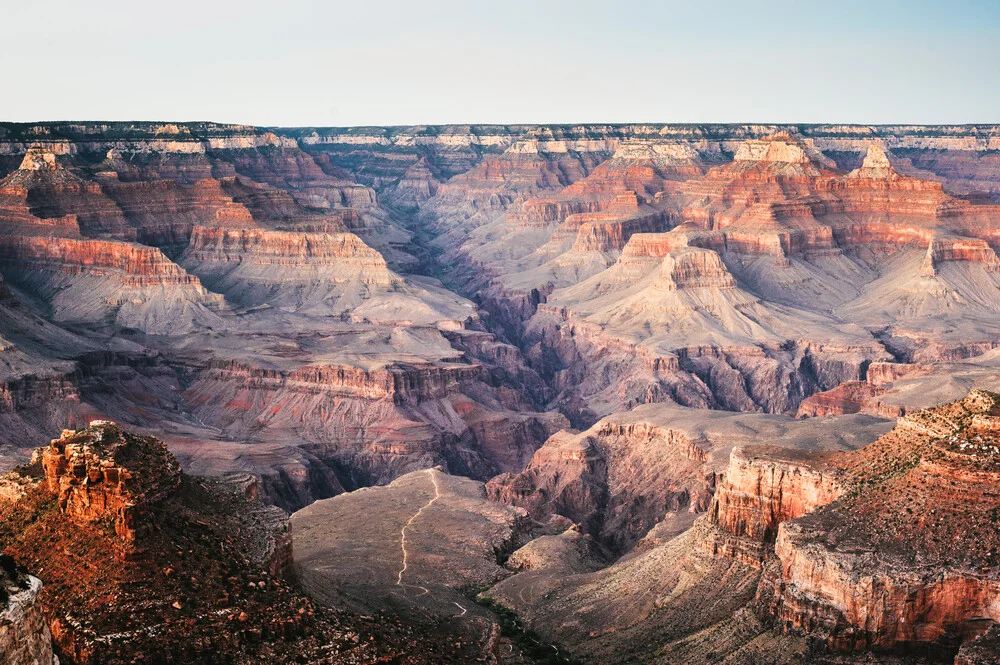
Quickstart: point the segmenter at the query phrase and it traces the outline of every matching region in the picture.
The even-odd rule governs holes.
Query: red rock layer
[[[53,271],[66,274],[88,274],[97,276],[112,277],[126,286],[185,285],[200,287],[198,278],[189,274],[172,262],[157,248],[113,241],[54,238],[6,236],[0,239],[0,256],[23,269],[30,270]]]
[[[347,262],[370,269],[370,283],[389,283],[391,278],[386,264],[380,253],[366,245],[359,237],[351,233],[305,233],[263,230],[259,229],[227,229],[195,227],[185,258],[194,261],[247,261],[262,265],[295,265],[307,262],[322,262],[327,259],[336,262]]]
[[[907,648],[957,650],[960,643],[974,639],[1000,620],[1000,570],[995,559],[1000,539],[987,517],[1000,509],[1000,501],[993,490],[1000,481],[1000,396],[976,390],[962,401],[905,416],[893,431],[858,452],[819,455],[760,448],[736,450],[711,510],[712,520],[727,532],[756,540],[774,540],[773,556],[764,548],[765,574],[757,591],[761,611],[783,631],[805,632],[840,650]]]
[[[77,221],[80,231],[86,235],[96,235],[109,234],[132,240],[136,238],[135,230],[125,217],[123,211],[109,198],[105,195],[99,183],[91,181],[85,181],[61,167],[50,152],[40,149],[30,152],[26,156],[21,168],[0,181],[0,192],[4,193],[6,198],[21,199],[26,202],[33,216],[44,219],[63,218],[72,215]],[[37,168],[39,161],[45,166]]]
[[[213,179],[201,179],[188,188],[170,180],[138,181],[119,181],[115,179],[104,179],[103,188],[136,227],[136,236],[141,242],[158,246],[183,245],[190,235],[193,227],[198,225],[234,228],[239,227],[253,227],[257,225],[247,208],[233,200],[222,188],[219,182]]]
[[[234,662],[259,663],[327,661],[333,663],[394,661],[411,664],[470,660],[469,652],[440,659],[434,647],[415,637],[412,627],[396,633],[398,626],[384,624],[370,635],[362,619],[311,603],[294,582],[274,575],[288,556],[289,521],[280,510],[261,506],[227,483],[179,475],[177,464],[161,442],[123,432],[108,423],[65,435],[64,451],[45,450],[47,480],[38,481],[34,464],[18,475],[29,489],[12,504],[0,504],[0,544],[46,578],[39,598],[61,662],[76,665],[126,665],[136,662]],[[126,525],[133,518],[135,546],[124,547],[120,536],[106,527],[108,519]],[[48,490],[54,472],[59,492],[69,491],[69,499]]]
[[[858,413],[863,411],[870,400],[883,392],[870,383],[858,381],[846,382],[831,390],[813,394],[800,403],[796,416],[798,418]]]
[[[929,370],[923,366],[913,364],[901,363],[874,362],[869,365],[865,380],[876,388],[880,388],[901,378]]]
[[[672,291],[691,288],[715,288],[730,289],[736,287],[736,282],[725,266],[717,253],[695,248],[685,248],[671,254],[664,259],[659,272],[656,283],[666,289]]]
[[[711,521],[729,533],[762,542],[773,542],[782,522],[800,517],[836,499],[843,491],[834,467],[825,468],[822,464],[823,455],[818,454],[808,455],[789,449],[769,447],[734,449],[723,481],[719,486],[709,512]]]
[[[83,523],[91,523],[109,519],[114,525],[115,531],[127,547],[134,545],[136,539],[137,517],[152,504],[163,499],[180,485],[180,467],[162,442],[147,438],[143,439],[124,434],[112,423],[95,421],[85,430],[78,432],[66,430],[61,438],[53,440],[42,453],[41,460],[48,489],[59,495],[59,508],[72,518]]]
[[[244,390],[274,390],[286,387],[303,388],[310,385],[341,396],[378,400],[387,399],[398,405],[444,397],[457,388],[460,381],[476,378],[482,370],[479,365],[455,365],[450,367],[397,365],[371,370],[344,365],[311,365],[289,372],[250,367],[236,362],[213,361],[203,378],[214,381],[239,382]]]
[[[54,235],[75,237],[81,235],[76,215],[69,214],[61,217],[41,218],[36,216],[32,211],[28,203],[28,189],[22,186],[0,182],[0,223],[11,232],[16,232],[45,235]]]
[[[612,157],[595,168],[586,176],[565,187],[557,193],[529,200],[524,205],[523,217],[534,223],[569,223],[571,216],[603,213],[609,218],[630,216],[638,211],[638,206],[652,203],[657,194],[667,188],[669,182],[700,176],[705,171],[697,152],[683,146],[662,143],[626,142],[619,147]]]
[[[647,214],[639,214],[622,219],[618,214],[606,212],[592,215],[581,215],[580,228],[572,248],[575,252],[595,251],[604,252],[622,250],[634,233],[651,233],[666,230],[670,217],[667,213],[654,212]],[[568,225],[576,215],[567,220]]]
[[[992,248],[983,240],[976,238],[960,238],[935,236],[929,244],[926,256],[921,268],[921,276],[935,276],[938,272],[940,264],[947,261],[961,261],[982,264],[988,271],[995,272],[1000,271],[1000,260]]]

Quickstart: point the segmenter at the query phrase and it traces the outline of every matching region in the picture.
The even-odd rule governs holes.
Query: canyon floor
[[[996,464],[1000,439],[1000,127],[808,125],[455,126],[392,128],[265,128],[207,123],[0,123],[0,473],[0,549],[7,555],[0,583],[12,620],[0,623],[0,645],[18,644],[16,663],[48,658],[48,644],[64,663],[175,662],[988,663],[998,659],[1000,609]]]

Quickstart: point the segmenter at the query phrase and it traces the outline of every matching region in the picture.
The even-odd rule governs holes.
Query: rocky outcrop
[[[633,234],[663,231],[668,225],[668,215],[654,212],[650,214],[641,214],[623,219],[613,213],[603,213],[592,215],[582,215],[579,231],[572,247],[572,252],[584,252],[593,251],[604,252],[621,251]]]
[[[736,283],[717,253],[707,250],[692,248],[683,248],[671,253],[665,257],[655,283],[662,289],[669,291],[692,288],[709,288],[730,289],[736,287]]]
[[[933,277],[938,274],[940,264],[947,261],[960,261],[981,264],[990,272],[1000,271],[1000,260],[992,248],[983,240],[976,238],[944,238],[935,236],[928,245],[927,253],[921,267],[920,276]]]
[[[71,216],[84,235],[111,235],[128,240],[136,239],[136,232],[117,205],[105,195],[99,183],[82,179],[61,166],[52,151],[39,147],[33,147],[28,151],[19,169],[0,181],[0,191],[5,199],[20,199],[27,205],[31,215],[37,218],[63,220]]]
[[[150,506],[164,499],[180,485],[180,467],[162,442],[149,438],[136,437],[121,431],[113,422],[94,421],[85,430],[64,432],[62,437],[53,440],[40,457],[48,490],[58,495],[59,508],[73,519],[85,524],[107,520],[114,524],[114,530],[127,548],[135,546],[137,526],[143,523],[143,514],[149,511]]]
[[[58,665],[59,661],[53,654],[51,634],[46,623],[39,598],[42,586],[41,582],[17,567],[10,557],[0,554],[0,652],[6,665]]]
[[[613,551],[626,551],[670,512],[701,512],[706,509],[714,486],[714,474],[705,466],[706,453],[681,432],[648,423],[619,423],[610,417],[581,434],[562,431],[549,439],[535,454],[523,472],[498,476],[487,483],[487,492],[491,499],[523,508],[537,521],[545,523],[555,514],[568,518]]]
[[[669,404],[646,404],[628,412],[606,417],[584,432],[560,431],[544,443],[521,474],[500,474],[487,483],[487,493],[495,500],[521,507],[537,522],[547,524],[554,515],[573,521],[583,531],[616,553],[628,551],[656,525],[672,520],[685,524],[685,517],[709,512],[713,521],[734,540],[750,537],[758,542],[747,547],[762,551],[761,543],[772,543],[779,523],[791,515],[799,516],[833,499],[839,489],[832,473],[818,474],[806,466],[816,454],[802,455],[802,462],[795,462],[797,453],[784,447],[804,446],[819,426],[781,416],[767,416],[692,409]],[[827,420],[827,446],[848,430],[862,445],[885,431],[888,426],[867,417]],[[778,445],[769,456],[745,453],[743,447],[763,439]],[[759,566],[759,551],[752,562]]]
[[[895,428],[867,446],[850,452],[808,451],[800,447],[810,435],[793,437],[800,448],[737,445],[708,513],[680,535],[662,539],[654,529],[632,553],[598,572],[561,566],[566,547],[537,569],[524,569],[488,592],[516,610],[546,637],[561,639],[576,654],[599,655],[611,662],[631,662],[654,651],[671,663],[727,655],[729,662],[741,662],[763,644],[789,653],[812,641],[810,652],[821,662],[858,662],[871,658],[870,650],[916,653],[944,662],[989,662],[995,651],[997,599],[1000,592],[995,554],[1000,543],[990,521],[998,506],[996,496],[1000,396],[977,390],[959,402],[908,415]],[[790,421],[812,428],[821,440],[831,437],[815,419]],[[769,441],[768,433],[757,431],[754,440]]]
[[[1000,587],[993,553],[998,542],[985,527],[985,512],[1000,509],[990,488],[997,482],[996,442],[1000,428],[1000,396],[976,390],[959,402],[906,416],[892,432],[862,451],[833,460],[842,489],[841,498],[801,519],[781,523],[775,543],[776,575],[762,589],[762,598],[779,625],[821,636],[834,648],[849,650],[917,645],[951,648],[986,631],[999,617],[996,610]]]
[[[874,408],[871,404],[877,396],[883,392],[875,385],[867,381],[850,381],[842,384],[833,389],[813,394],[800,403],[797,412],[797,417],[820,417],[831,415],[866,412],[870,412]],[[885,366],[889,363],[880,363]]]
[[[12,504],[0,504],[0,539],[6,550],[38,571],[46,583],[39,593],[37,580],[31,580],[27,593],[17,592],[14,617],[4,611],[8,598],[0,602],[0,639],[10,640],[10,628],[20,632],[26,620],[33,622],[31,634],[14,633],[12,649],[2,642],[4,658],[42,645],[33,640],[51,634],[61,661],[81,665],[120,665],[152,659],[167,662],[242,661],[253,663],[320,660],[350,649],[349,658],[375,662],[402,658],[403,650],[416,661],[438,662],[425,634],[410,628],[402,641],[395,620],[369,631],[355,614],[331,610],[308,599],[294,579],[281,577],[288,570],[291,547],[288,517],[278,509],[265,507],[247,495],[253,487],[180,474],[162,442],[128,433],[108,423],[95,423],[92,427],[64,436],[66,452],[82,446],[69,461],[112,462],[86,468],[87,475],[69,481],[70,502],[64,504],[67,477],[61,471],[65,457],[51,446],[44,450],[42,463],[18,470],[32,486]],[[122,523],[120,510],[93,521],[102,507],[101,495],[139,501],[133,510],[135,546],[123,550],[121,537],[108,522]],[[92,480],[100,470],[119,470],[119,487],[108,487],[108,479]],[[60,487],[58,495],[48,489],[54,470]],[[27,660],[32,665],[53,663],[49,650],[47,660]],[[47,477],[37,477],[43,465]]]
[[[418,210],[421,205],[437,195],[442,181],[440,174],[436,168],[425,158],[421,158],[406,169],[402,176],[387,195],[382,197],[385,203],[407,210],[413,211]]]
[[[723,482],[719,486],[709,512],[713,522],[729,533],[763,542],[774,542],[780,523],[803,516],[836,499],[843,492],[835,467],[825,467],[820,464],[822,457],[788,449],[755,447],[750,449],[734,448]]]
[[[55,154],[41,146],[34,146],[27,150],[18,170],[31,171],[55,171],[58,167]]]
[[[996,662],[1000,656],[1000,627],[993,626],[985,633],[974,639],[968,641],[963,644],[955,658],[954,665],[989,665]]]
[[[782,526],[774,549],[781,565],[780,606],[776,612],[776,620],[796,629],[827,637],[831,646],[847,651],[871,648],[897,648],[905,645],[938,644],[948,646],[977,635],[1000,619],[994,607],[1000,592],[1000,581],[946,571],[922,571],[908,570],[892,565],[873,570],[859,569],[851,557],[816,549],[808,536],[803,536],[800,525],[793,522]]]
[[[873,362],[868,368],[865,380],[876,388],[879,388],[892,383],[902,378],[927,371],[928,368],[914,364],[901,363]]]

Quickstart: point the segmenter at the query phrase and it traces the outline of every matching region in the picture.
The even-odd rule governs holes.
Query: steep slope
[[[632,235],[615,264],[573,286],[512,297],[513,306],[495,305],[492,310],[511,319],[538,310],[528,326],[526,344],[534,361],[562,392],[558,403],[580,423],[635,402],[662,399],[741,410],[788,411],[813,392],[831,389],[845,381],[863,379],[867,363],[922,352],[927,360],[928,343],[951,356],[980,352],[994,337],[995,256],[986,239],[998,209],[954,199],[943,192],[940,184],[899,175],[879,146],[872,146],[862,166],[844,175],[810,144],[784,134],[742,144],[732,163],[711,169],[703,176],[662,192],[661,203],[681,222],[668,233]],[[664,378],[636,365],[643,355],[698,376],[702,386],[681,375]],[[610,398],[605,389],[623,380],[627,385],[639,372],[636,388]],[[648,384],[659,385],[657,394],[642,390]],[[770,377],[762,377],[761,354]],[[505,296],[489,292],[494,303]],[[776,349],[794,352],[783,358]]]
[[[554,292],[530,322],[527,340],[536,346],[531,357],[543,360],[552,348],[558,359],[553,370],[566,403],[582,400],[589,412],[602,415],[636,403],[671,399],[685,405],[750,411],[785,412],[818,388],[831,388],[850,378],[862,378],[863,368],[870,360],[888,359],[888,355],[864,330],[818,314],[764,302],[739,287],[716,251],[685,246],[670,251],[658,261],[632,261],[633,252],[627,247],[618,265],[575,286]]]
[[[55,665],[58,661],[53,657],[51,635],[45,622],[39,600],[41,582],[16,565],[13,559],[5,555],[0,555],[0,652],[4,657],[4,662],[9,665]]]
[[[30,212],[5,216],[0,222],[7,228],[0,244],[4,278],[46,303],[54,320],[75,323],[101,323],[109,321],[120,327],[133,328],[152,334],[178,334],[200,327],[222,326],[222,322],[214,312],[225,305],[220,297],[204,290],[197,278],[186,273],[157,249],[123,241],[82,239],[83,235],[135,235],[121,232],[126,223],[123,216],[116,212],[112,223],[106,215],[97,222],[92,221],[93,210],[115,206],[79,200],[83,193],[92,198],[102,197],[99,186],[82,180],[61,167],[53,153],[34,148],[26,154],[20,168],[0,182],[0,193],[9,201],[26,198]],[[61,222],[51,228],[40,220],[57,217]],[[65,200],[66,191],[74,196]]]
[[[497,475],[486,486],[491,499],[525,508],[533,519],[544,523],[554,515],[564,516],[616,553],[627,552],[654,527],[669,518],[678,525],[689,525],[696,515],[708,509],[718,480],[726,469],[732,448],[758,441],[806,450],[825,448],[852,449],[865,445],[892,427],[889,421],[869,417],[835,418],[804,422],[781,416],[704,411],[664,403],[642,405],[630,411],[606,417],[584,432],[563,431],[553,436],[538,450],[522,473]]]

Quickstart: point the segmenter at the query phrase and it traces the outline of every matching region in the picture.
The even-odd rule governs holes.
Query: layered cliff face
[[[994,509],[989,487],[995,482],[991,465],[997,426],[997,395],[976,390],[958,402],[909,415],[901,419],[894,430],[858,452],[820,455],[761,447],[735,451],[710,512],[712,521],[728,534],[765,544],[757,550],[765,571],[757,592],[758,612],[780,630],[821,639],[831,648],[842,651],[912,648],[955,653],[961,643],[973,641],[998,621],[993,609],[998,591],[988,519]]]
[[[486,488],[492,499],[525,508],[533,519],[545,523],[555,515],[567,518],[615,553],[626,552],[667,518],[688,526],[695,516],[708,510],[714,493],[717,499],[712,508],[737,500],[743,491],[730,482],[731,462],[722,488],[715,490],[734,446],[765,439],[779,445],[809,448],[818,445],[856,447],[872,440],[888,428],[887,422],[865,417],[824,423],[825,442],[811,442],[821,426],[810,423],[798,424],[786,417],[707,412],[666,404],[646,404],[626,413],[607,416],[583,433],[560,432],[544,443],[521,474],[504,474],[490,480]],[[778,505],[769,510],[779,516],[764,524],[760,519],[741,518],[744,523],[754,522],[753,530],[770,530],[771,541],[784,512]],[[765,508],[747,502],[745,511],[767,512]],[[812,507],[828,502],[815,497]],[[782,491],[776,488],[774,492],[780,505]],[[754,481],[749,478],[744,481],[748,488]],[[784,500],[793,501],[791,491]],[[734,527],[733,534],[745,535]]]
[[[995,545],[989,516],[998,511],[990,489],[996,483],[993,458],[996,449],[998,398],[994,393],[973,392],[962,401],[902,418],[895,431],[869,447],[838,462],[847,491],[841,499],[804,518],[781,525],[775,547],[779,570],[769,608],[785,625],[821,634],[836,648],[890,647],[903,644],[928,644],[952,647],[983,633],[998,620],[995,610],[1000,584],[996,579]]]
[[[198,227],[194,230],[189,246],[179,262],[234,301],[247,306],[270,304],[281,306],[282,302],[268,302],[268,295],[298,300],[292,307],[311,300],[318,302],[339,300],[335,289],[342,284],[355,282],[363,288],[374,287],[388,288],[403,281],[393,277],[381,255],[367,246],[354,233],[320,234],[269,231],[254,229],[227,230]],[[286,285],[298,281],[303,289],[329,282],[331,292],[298,294]],[[361,298],[369,297],[368,291],[351,295],[343,310],[353,309]],[[239,286],[247,293],[237,292]]]
[[[568,424],[559,414],[531,413],[523,402],[513,401],[505,408],[503,390],[491,390],[482,382],[483,368],[477,365],[396,364],[368,369],[339,365],[311,365],[288,371],[266,371],[247,365],[228,363],[206,368],[186,390],[185,397],[197,418],[220,429],[230,439],[264,443],[293,442],[336,470],[341,483],[349,488],[384,482],[409,471],[439,464],[468,476],[485,479],[500,471],[520,469],[539,445],[556,430]]]
[[[774,542],[780,523],[803,516],[839,497],[843,491],[835,467],[825,468],[819,455],[768,447],[748,450],[738,448],[733,450],[725,478],[715,496],[710,515],[712,521],[728,533],[760,542]]]
[[[571,287],[553,292],[529,324],[527,340],[537,346],[539,356],[554,348],[558,358],[553,367],[565,400],[582,399],[598,416],[630,404],[670,399],[690,406],[712,406],[745,411],[785,412],[815,390],[832,388],[845,380],[862,378],[864,364],[889,357],[881,346],[859,327],[844,325],[820,314],[768,303],[740,287],[717,251],[681,245],[662,256],[640,257],[651,249],[647,236],[641,235],[642,250],[626,248],[620,261],[608,270]],[[589,371],[596,366],[609,367],[603,372]],[[625,379],[625,390],[616,387]]]
[[[436,195],[422,206],[417,218],[434,231],[433,246],[442,252],[441,259],[455,268],[446,282],[464,293],[470,293],[504,271],[496,268],[498,263],[523,257],[545,242],[551,233],[552,220],[531,202],[538,193],[559,189],[581,179],[611,154],[615,144],[607,141],[575,140],[555,140],[545,137],[532,137],[515,141],[499,155],[486,154],[478,165],[442,184]]]
[[[681,434],[645,425],[621,425],[600,422],[589,434],[572,435],[564,431],[549,439],[535,454],[523,473],[498,476],[489,482],[486,488],[491,499],[527,509],[533,519],[545,523],[555,514],[570,519],[613,551],[620,552],[628,549],[668,513],[684,513],[705,510],[714,479],[713,474],[703,467],[704,453]]]
[[[671,232],[630,236],[615,264],[602,271],[600,261],[587,269],[554,239],[538,251],[550,251],[545,266],[563,266],[543,280],[518,271],[528,260],[496,264],[514,272],[481,292],[495,318],[516,320],[504,329],[519,332],[516,318],[539,308],[527,329],[525,346],[556,381],[566,374],[572,391],[561,398],[565,404],[586,404],[578,422],[637,401],[678,398],[677,379],[645,378],[660,385],[659,396],[633,394],[609,408],[601,385],[590,387],[584,377],[614,374],[618,382],[636,374],[636,355],[679,356],[676,366],[695,375],[703,386],[688,381],[680,403],[713,405],[744,410],[788,411],[814,392],[831,389],[846,381],[863,381],[865,365],[905,354],[904,360],[936,361],[986,350],[994,332],[995,261],[984,226],[997,215],[995,206],[977,206],[945,194],[940,184],[897,173],[885,151],[873,144],[860,167],[845,175],[810,142],[781,134],[741,145],[732,163],[710,169],[704,176],[666,187],[654,201]],[[641,347],[609,369],[608,354],[621,347]],[[802,349],[788,358],[778,358],[771,347]],[[696,295],[694,302],[670,295],[664,300],[659,291]],[[685,277],[700,271],[709,279],[702,285]],[[566,215],[564,224],[598,212]],[[568,279],[554,276],[569,265]],[[726,367],[707,357],[726,357]],[[713,283],[709,275],[728,274]],[[525,308],[532,300],[548,304]],[[589,246],[577,239],[574,249]]]
[[[604,662],[795,662],[822,645],[815,662],[846,662],[873,649],[938,648],[971,662],[990,652],[995,583],[988,551],[956,558],[944,548],[974,549],[969,533],[990,531],[984,517],[946,502],[991,506],[992,409],[968,402],[969,419],[945,430],[912,414],[978,387],[1000,387],[997,335],[999,208],[969,190],[995,191],[994,128],[679,126],[454,127],[267,130],[209,123],[5,126],[0,133],[0,269],[8,286],[0,294],[0,424],[0,463],[9,468],[61,427],[107,416],[163,435],[186,468],[237,481],[245,491],[292,511],[323,498],[405,476],[398,486],[350,494],[348,516],[368,515],[370,543],[412,542],[429,551],[424,512],[459,531],[471,524],[494,551],[456,546],[413,558],[417,589],[388,581],[377,604],[388,607],[400,594],[478,639],[498,629],[492,614],[468,606],[468,585],[501,581],[489,593],[575,653]],[[0,494],[107,546],[143,550],[129,465],[98,451],[89,434],[74,433],[45,455],[53,486],[1,485]],[[33,570],[64,567],[85,581],[95,574],[44,540],[54,523],[32,532],[22,521],[4,531],[4,544],[36,538],[25,552]],[[425,469],[433,465],[486,482],[489,497],[521,509],[513,529],[474,487]],[[199,610],[191,619],[191,654],[221,648],[211,633],[228,634]],[[78,660],[103,643],[61,619],[55,637]],[[865,454],[815,454],[811,449],[854,448],[906,413],[899,429]],[[95,635],[127,633],[85,598],[101,595],[80,587],[75,606],[98,617]],[[191,502],[148,509],[172,526],[195,510],[183,476],[179,493]],[[286,532],[269,539],[269,575],[287,564]],[[407,519],[376,519],[363,509],[369,498]],[[486,637],[487,657],[502,660],[508,645]],[[182,578],[223,578],[207,562]],[[199,589],[170,588],[182,610]],[[461,573],[437,599],[439,575]],[[58,596],[74,579],[44,581]],[[164,606],[150,622],[177,624]],[[204,532],[184,521],[185,544]]]
[[[170,261],[156,248],[129,243],[95,240],[7,236],[0,244],[4,265],[3,272],[7,280],[46,302],[54,320],[61,322],[98,324],[111,322],[120,327],[137,329],[150,334],[179,334],[197,327],[224,327],[217,311],[225,306],[222,297],[206,290],[197,278]]]
[[[135,232],[119,207],[105,195],[98,183],[84,180],[62,167],[52,152],[40,147],[33,147],[27,151],[19,168],[0,182],[0,189],[6,197],[22,199],[34,217],[42,219],[61,219],[72,217],[76,222],[81,232],[87,235],[112,235],[135,240]]]
[[[207,178],[195,182],[189,186],[167,179],[143,180],[123,180],[123,174],[116,172],[98,172],[96,176],[103,189],[136,228],[135,238],[144,243],[157,246],[172,252],[185,245],[194,227],[202,225],[224,228],[254,227],[258,224],[248,207],[236,201],[217,179]]]
[[[307,317],[333,315],[362,325],[467,327],[480,316],[473,305],[442,290],[436,283],[408,274],[418,257],[451,288],[476,298],[489,318],[481,324],[527,354],[548,386],[532,393],[583,426],[622,407],[658,400],[739,410],[792,411],[809,395],[864,380],[866,364],[891,359],[936,363],[990,350],[997,286],[991,227],[996,208],[949,196],[947,181],[901,153],[930,149],[989,150],[960,127],[917,136],[910,128],[786,127],[516,127],[272,132],[204,124],[148,126],[140,125],[66,126],[11,130],[3,145],[12,169],[5,217],[18,237],[112,235],[157,245],[197,280],[188,287],[146,287],[138,293],[84,280],[78,292],[63,276],[41,279],[18,274],[17,261],[31,262],[28,250],[13,249],[11,281],[47,303],[59,320],[120,325],[156,334],[225,328],[224,304],[202,284],[242,310],[237,326],[259,320],[270,335],[277,317],[255,315],[262,306]],[[384,195],[394,214],[380,207],[374,190]],[[50,271],[77,270],[53,264]],[[607,302],[599,312],[589,302]]]
[[[538,413],[537,398],[546,391],[515,348],[501,345],[480,325],[477,308],[430,277],[398,272],[415,262],[404,250],[411,237],[376,202],[374,192],[320,154],[308,155],[289,139],[250,128],[133,125],[122,129],[61,127],[62,142],[35,138],[36,147],[3,145],[24,151],[0,188],[0,224],[5,228],[1,269],[21,307],[77,332],[78,338],[55,326],[34,326],[25,335],[24,316],[8,318],[10,378],[4,385],[12,432],[2,451],[5,468],[13,465],[56,424],[109,416],[152,431],[165,430],[186,464],[217,476],[257,475],[263,498],[291,509],[361,484],[386,481],[425,462],[441,463],[484,479],[502,470],[517,470],[549,434],[565,424],[559,415]]]
[[[798,447],[737,445],[707,513],[678,537],[670,519],[651,531],[628,557],[597,571],[555,561],[521,571],[492,588],[487,594],[518,612],[547,639],[557,639],[579,657],[629,663],[656,654],[657,662],[678,663],[706,658],[734,662],[867,662],[893,651],[921,653],[931,662],[988,662],[995,658],[996,566],[992,528],[994,471],[999,396],[978,390],[958,402],[909,415],[869,446],[846,452],[802,449],[804,429],[789,439]],[[830,441],[829,420],[809,419],[816,442]],[[758,434],[754,441],[774,440]]]
[[[406,280],[389,269],[384,258],[352,233],[305,233],[251,229],[231,230],[196,227],[186,250],[178,262],[233,303],[245,307],[265,305],[310,315],[349,316],[354,319],[391,325],[448,323],[451,327],[459,327],[477,315],[472,304],[428,281]]]

